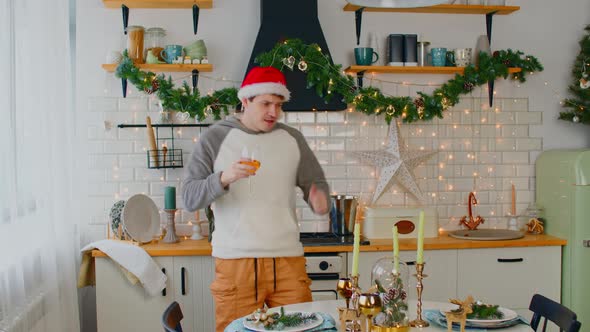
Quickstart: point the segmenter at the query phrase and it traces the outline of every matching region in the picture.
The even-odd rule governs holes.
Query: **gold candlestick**
[[[422,298],[423,284],[421,280],[428,276],[423,273],[425,263],[416,263],[416,274],[413,275],[417,278],[417,286],[416,284],[417,292],[417,318],[409,323],[413,327],[420,327],[418,328],[428,327],[430,324],[426,321],[422,319]]]
[[[361,312],[359,305],[359,299],[361,294],[361,290],[358,284],[358,275],[355,275],[348,278],[341,278],[338,283],[337,287],[342,296],[346,297],[346,308],[338,308],[339,313],[340,327],[341,331],[358,332],[368,332],[366,329],[366,321],[367,317]],[[351,304],[349,309],[349,299]]]
[[[167,213],[167,217],[166,234],[163,240],[164,243],[175,243],[180,241],[178,237],[176,236],[175,231],[175,214],[177,210],[178,209],[167,209],[163,210]]]

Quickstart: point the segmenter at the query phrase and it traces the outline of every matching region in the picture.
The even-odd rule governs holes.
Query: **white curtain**
[[[75,136],[72,74],[70,0],[0,0],[0,171],[1,175],[0,194],[0,331],[18,332],[23,331],[80,331],[76,283],[76,260],[79,254],[79,238],[76,225],[78,214],[76,197]]]

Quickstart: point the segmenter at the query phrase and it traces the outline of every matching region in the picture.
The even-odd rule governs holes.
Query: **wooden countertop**
[[[523,238],[514,240],[488,241],[470,241],[453,238],[446,235],[440,235],[439,237],[433,238],[424,238],[424,250],[463,249],[492,248],[523,247],[544,246],[562,246],[567,244],[567,240],[548,235],[527,235]],[[141,246],[152,256],[206,256],[211,255],[211,246],[206,240],[182,240],[178,243],[173,244],[157,243],[146,244]],[[378,251],[392,251],[392,241],[389,239],[372,239],[369,245],[360,246],[360,251],[365,251],[369,252]],[[308,246],[304,248],[305,253],[352,252],[352,246]],[[400,250],[416,250],[416,239],[400,239]],[[92,254],[95,257],[106,257],[106,255],[98,250],[94,250]]]

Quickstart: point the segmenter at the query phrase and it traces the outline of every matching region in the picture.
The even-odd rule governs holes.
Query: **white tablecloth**
[[[346,306],[344,300],[329,300],[327,301],[320,301],[303,303],[284,306],[286,311],[324,312],[331,315],[336,321],[338,324],[338,312],[337,308]],[[508,328],[489,330],[492,331],[529,332],[533,331],[530,327],[524,324],[519,324]],[[424,310],[433,309],[438,310],[448,308],[448,303],[424,301],[422,308]],[[411,328],[410,331],[446,331],[446,328],[443,328],[432,323],[428,328]],[[416,318],[416,301],[409,301],[409,312],[411,320]],[[481,330],[472,330],[475,331],[483,331]]]

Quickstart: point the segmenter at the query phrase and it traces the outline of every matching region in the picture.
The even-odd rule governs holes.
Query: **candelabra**
[[[178,209],[166,209],[164,210],[167,214],[167,219],[166,232],[165,236],[163,240],[164,243],[174,243],[179,242],[179,238],[176,236],[175,223],[175,214],[177,210]]]
[[[418,327],[420,328],[427,327],[430,325],[427,321],[422,319],[422,297],[423,285],[422,280],[428,275],[423,274],[424,267],[425,263],[416,263],[416,274],[413,275],[417,278],[417,286],[416,284],[417,292],[417,318],[409,323],[413,327]]]

